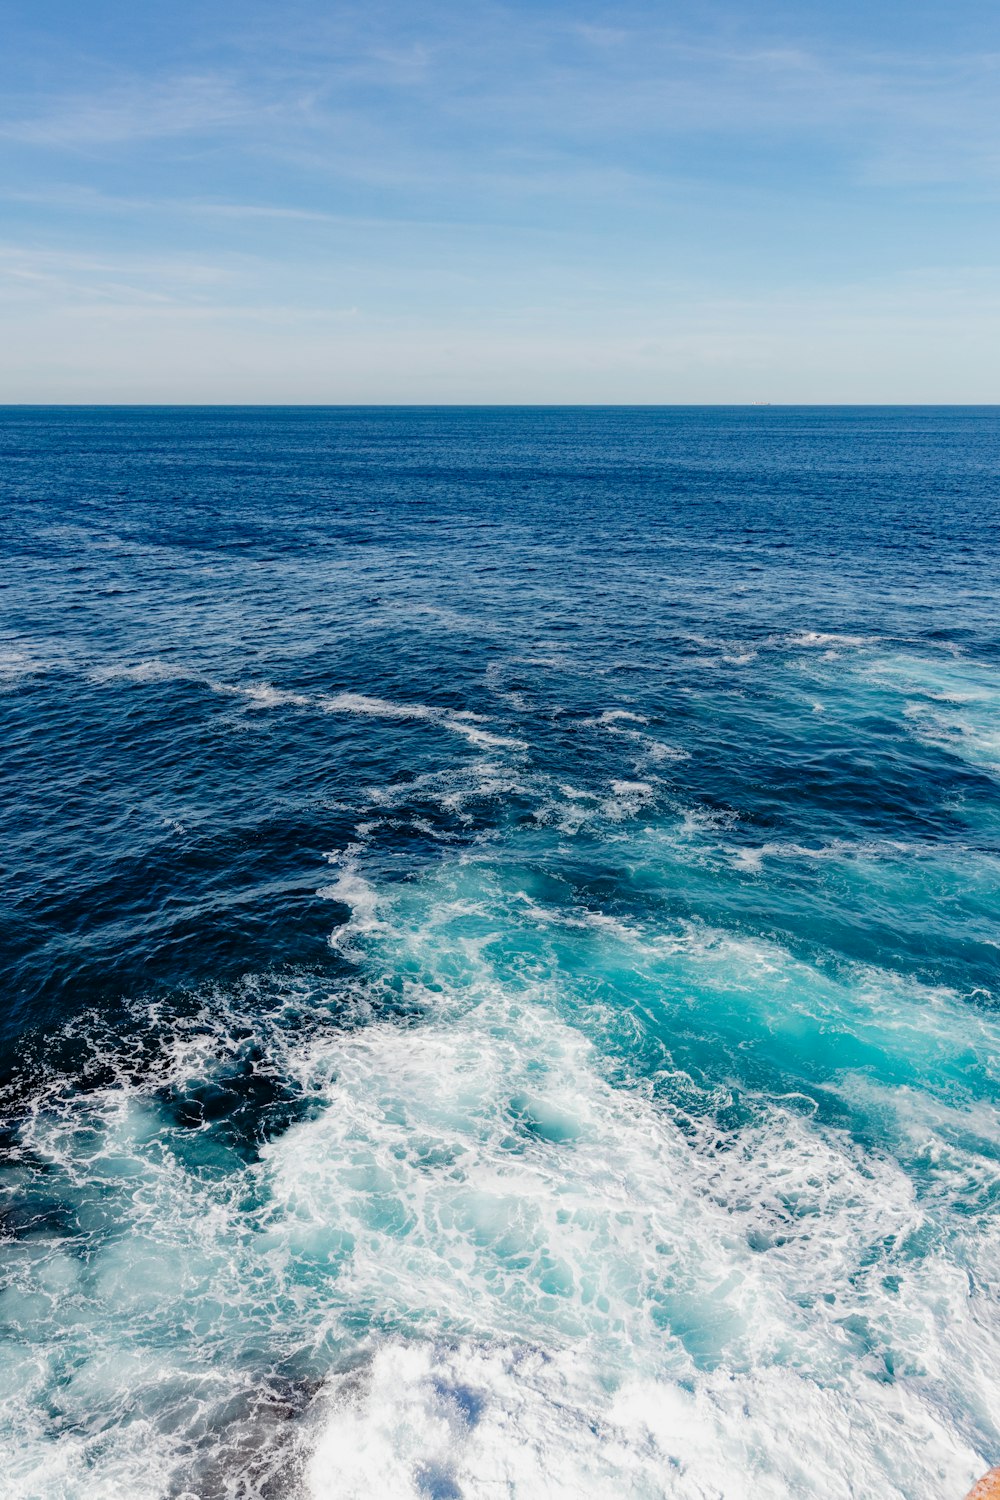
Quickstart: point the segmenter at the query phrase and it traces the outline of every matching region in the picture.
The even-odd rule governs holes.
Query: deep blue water
[[[678,1500],[947,1500],[1000,1458],[1000,1134],[1000,409],[10,409],[0,410],[0,630],[4,999],[0,1027],[4,1117],[0,1463],[18,1500],[196,1497],[674,1497]]]

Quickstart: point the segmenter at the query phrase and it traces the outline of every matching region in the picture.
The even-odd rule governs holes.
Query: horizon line
[[[0,411],[85,410],[473,410],[739,410],[766,409],[805,410],[848,409],[900,410],[919,409],[1000,409],[1000,401],[820,401],[800,402],[755,400],[738,402],[476,402],[442,401],[437,402],[365,401],[347,402],[297,401],[149,401],[145,402],[105,401],[0,402]]]

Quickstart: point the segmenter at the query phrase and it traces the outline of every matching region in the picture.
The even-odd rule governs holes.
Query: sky
[[[1000,9],[994,0],[706,0],[663,4],[369,0],[363,5],[297,0],[172,0],[152,6],[115,0],[3,0],[0,16],[0,402],[475,403],[1000,402]]]

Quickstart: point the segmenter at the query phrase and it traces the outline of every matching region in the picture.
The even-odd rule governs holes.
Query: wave
[[[996,1274],[996,1249],[960,1218],[945,1241],[901,1165],[777,1100],[738,1130],[695,1120],[645,1091],[615,1083],[596,1045],[555,1014],[540,990],[508,989],[482,972],[473,1002],[457,1010],[428,992],[419,1027],[384,1021],[298,1039],[264,1025],[272,1060],[307,1099],[310,1113],[240,1166],[207,1131],[180,1127],[164,1108],[164,1084],[206,1086],[233,1036],[232,1017],[203,1034],[178,1033],[156,1084],[119,1081],[86,1097],[52,1089],[21,1127],[21,1152],[82,1222],[107,1227],[84,1260],[49,1236],[10,1246],[13,1275],[2,1309],[17,1342],[7,1345],[7,1407],[17,1407],[19,1439],[6,1453],[11,1496],[56,1495],[266,1494],[263,1475],[313,1497],[454,1495],[563,1495],[784,1496],[804,1486],[829,1499],[874,1485],[900,1500],[961,1493],[986,1465],[977,1428],[990,1409],[998,1334],[983,1292]],[[963,1192],[971,1156],[953,1143],[949,1195]],[[941,1130],[918,1094],[909,1096],[914,1133]],[[211,1439],[214,1492],[198,1457],[198,1432]]]
[[[201,683],[217,694],[242,699],[251,708],[264,710],[282,707],[311,708],[330,714],[343,714],[400,721],[421,721],[434,724],[464,739],[475,748],[525,750],[525,741],[482,727],[489,722],[484,716],[465,710],[446,710],[419,703],[402,703],[352,691],[330,694],[307,694],[274,686],[269,682],[232,683],[216,680],[193,668],[155,658],[130,663],[113,663],[90,667],[88,677],[96,684],[124,681],[147,684],[187,681]]]

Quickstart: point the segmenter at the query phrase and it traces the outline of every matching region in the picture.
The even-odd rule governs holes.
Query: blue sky
[[[478,3],[261,4],[39,0],[2,6],[0,62],[0,401],[1000,401],[1000,14],[994,0],[755,3],[646,4]]]

